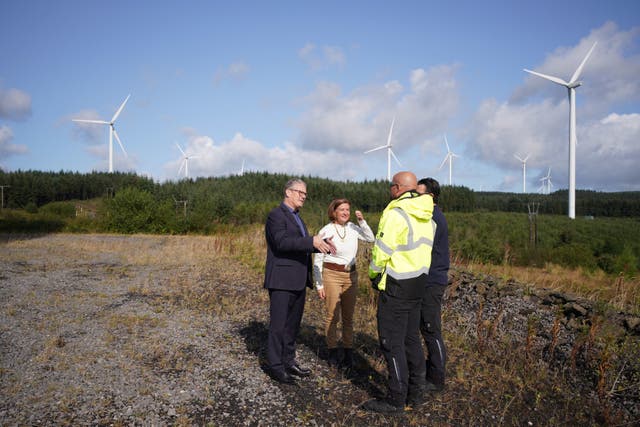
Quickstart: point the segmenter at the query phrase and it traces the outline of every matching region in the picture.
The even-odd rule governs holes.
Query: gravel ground
[[[132,425],[200,424],[223,425],[298,425],[306,423],[305,405],[298,406],[289,389],[271,381],[260,369],[260,346],[266,332],[263,319],[240,323],[184,303],[184,295],[177,296],[168,277],[193,274],[186,267],[131,263],[120,253],[109,251],[74,256],[73,251],[82,247],[93,248],[92,239],[111,240],[108,244],[117,250],[125,237],[61,235],[52,235],[33,239],[4,241],[0,258],[0,381],[3,396],[0,405],[0,424],[5,425]],[[136,236],[140,250],[163,253],[166,237]],[[302,345],[300,361],[312,367],[321,361]],[[233,269],[233,260],[225,259],[207,273],[215,276],[215,268]],[[265,304],[255,306],[255,318],[264,317]],[[312,389],[321,376],[300,387]],[[256,296],[261,299],[259,285],[255,284]],[[229,285],[212,282],[206,286]]]
[[[363,351],[377,347],[374,338],[360,332],[355,335],[362,351],[356,356],[359,375],[348,377],[326,367],[321,326],[321,304],[314,295],[309,294],[298,347],[298,360],[315,371],[312,376],[294,386],[275,384],[262,370],[268,318],[266,293],[262,288],[262,275],[249,270],[232,257],[220,257],[219,246],[233,244],[213,237],[76,235],[59,234],[43,236],[0,236],[0,425],[249,425],[253,426],[300,425],[448,425],[452,421],[442,409],[469,408],[466,390],[452,382],[448,392],[408,418],[390,419],[358,410],[360,403],[384,392],[384,369],[377,354]],[[524,295],[516,284],[498,285],[454,271],[455,285],[450,289],[445,308],[446,316],[462,330],[478,330],[478,309],[493,326],[484,329],[488,341],[505,332],[519,343],[527,338],[527,318],[534,312],[545,330],[551,330],[555,311],[542,308],[538,296]],[[570,354],[574,335],[568,327],[560,330],[557,353]],[[482,412],[478,416],[481,424],[499,422],[501,415]],[[633,396],[627,413],[640,414],[640,405]],[[534,345],[542,350],[552,337],[538,336]],[[538,424],[544,424],[544,414],[537,414]]]

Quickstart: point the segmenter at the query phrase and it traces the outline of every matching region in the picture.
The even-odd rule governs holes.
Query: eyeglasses
[[[307,192],[300,190],[292,188],[289,189],[298,193],[298,194],[305,197],[307,196]]]

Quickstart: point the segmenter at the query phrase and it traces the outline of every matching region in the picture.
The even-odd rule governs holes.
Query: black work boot
[[[374,412],[392,414],[402,413],[404,410],[404,405],[400,404],[398,405],[390,399],[371,399],[362,405],[363,409]]]
[[[410,386],[407,397],[407,403],[409,406],[416,407],[421,405],[426,402],[426,386]]]
[[[333,349],[329,349],[328,364],[331,367],[337,367],[339,363],[339,359],[338,350],[337,348],[331,348]]]

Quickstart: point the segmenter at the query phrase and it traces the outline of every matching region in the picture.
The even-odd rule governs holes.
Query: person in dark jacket
[[[265,227],[265,234],[267,246],[264,287],[268,290],[270,301],[270,320],[267,349],[268,364],[266,371],[275,381],[288,384],[295,383],[295,377],[305,377],[310,375],[311,370],[300,365],[295,359],[295,343],[301,321],[305,303],[306,287],[312,287],[312,252],[335,253],[335,247],[330,239],[324,239],[321,235],[309,236],[306,226],[298,214],[299,209],[303,206],[307,196],[306,185],[301,179],[292,179],[285,184],[283,202],[269,213]]]
[[[421,306],[421,321],[420,328],[428,353],[426,361],[426,391],[439,391],[444,389],[446,357],[446,347],[442,337],[441,324],[441,309],[444,292],[448,282],[448,272],[450,265],[448,235],[448,225],[442,210],[437,206],[440,194],[440,185],[434,178],[425,178],[418,181],[417,192],[424,194],[430,194],[434,201],[434,207],[432,219],[437,224],[431,256],[431,262]]]

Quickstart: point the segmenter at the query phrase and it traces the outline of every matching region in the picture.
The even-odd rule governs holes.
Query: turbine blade
[[[444,136],[445,142],[447,149],[448,154],[450,152],[451,152],[450,148],[448,144],[448,139],[447,141],[446,133]]]
[[[100,120],[96,120],[78,119],[72,119],[72,121],[77,122],[87,123],[98,124],[109,124],[111,123],[104,121]]]
[[[180,152],[184,155],[182,156],[186,156],[185,152],[183,150],[180,146],[180,145],[176,143],[176,146],[179,148]]]
[[[442,168],[446,162],[449,158],[449,157],[448,153],[443,160],[443,161],[439,167],[439,170],[442,169]]]
[[[178,175],[180,175],[183,169],[186,162],[186,159],[182,161],[180,167],[178,171]]]
[[[402,165],[394,153],[391,149],[390,147],[389,149],[390,153],[397,163],[398,165],[402,167]]]
[[[520,161],[520,162],[524,162],[525,161],[518,156],[519,155],[514,154],[514,157]]]
[[[563,86],[568,87],[569,83],[559,78],[540,73],[526,69],[523,70],[529,73],[543,78]]]
[[[116,112],[111,120],[112,123],[115,122],[115,121],[120,114],[128,100],[130,96],[130,93],[127,97]]]
[[[395,120],[395,116],[394,116],[392,121],[389,133],[387,142],[387,146],[391,146],[391,141],[392,133],[394,125]]]
[[[128,156],[128,155],[124,148],[118,135],[114,127],[113,129],[113,133],[121,149],[125,155],[127,158]]]
[[[597,43],[598,42],[595,42],[575,72],[571,78],[570,83],[573,83],[579,78],[583,68],[588,59],[589,58]]]
[[[526,162],[530,156],[530,154],[526,154],[528,155],[523,159],[525,160],[522,160],[525,164]]]
[[[383,146],[381,146],[364,152],[365,154],[368,153],[379,150],[387,148],[387,146],[385,145]]]

